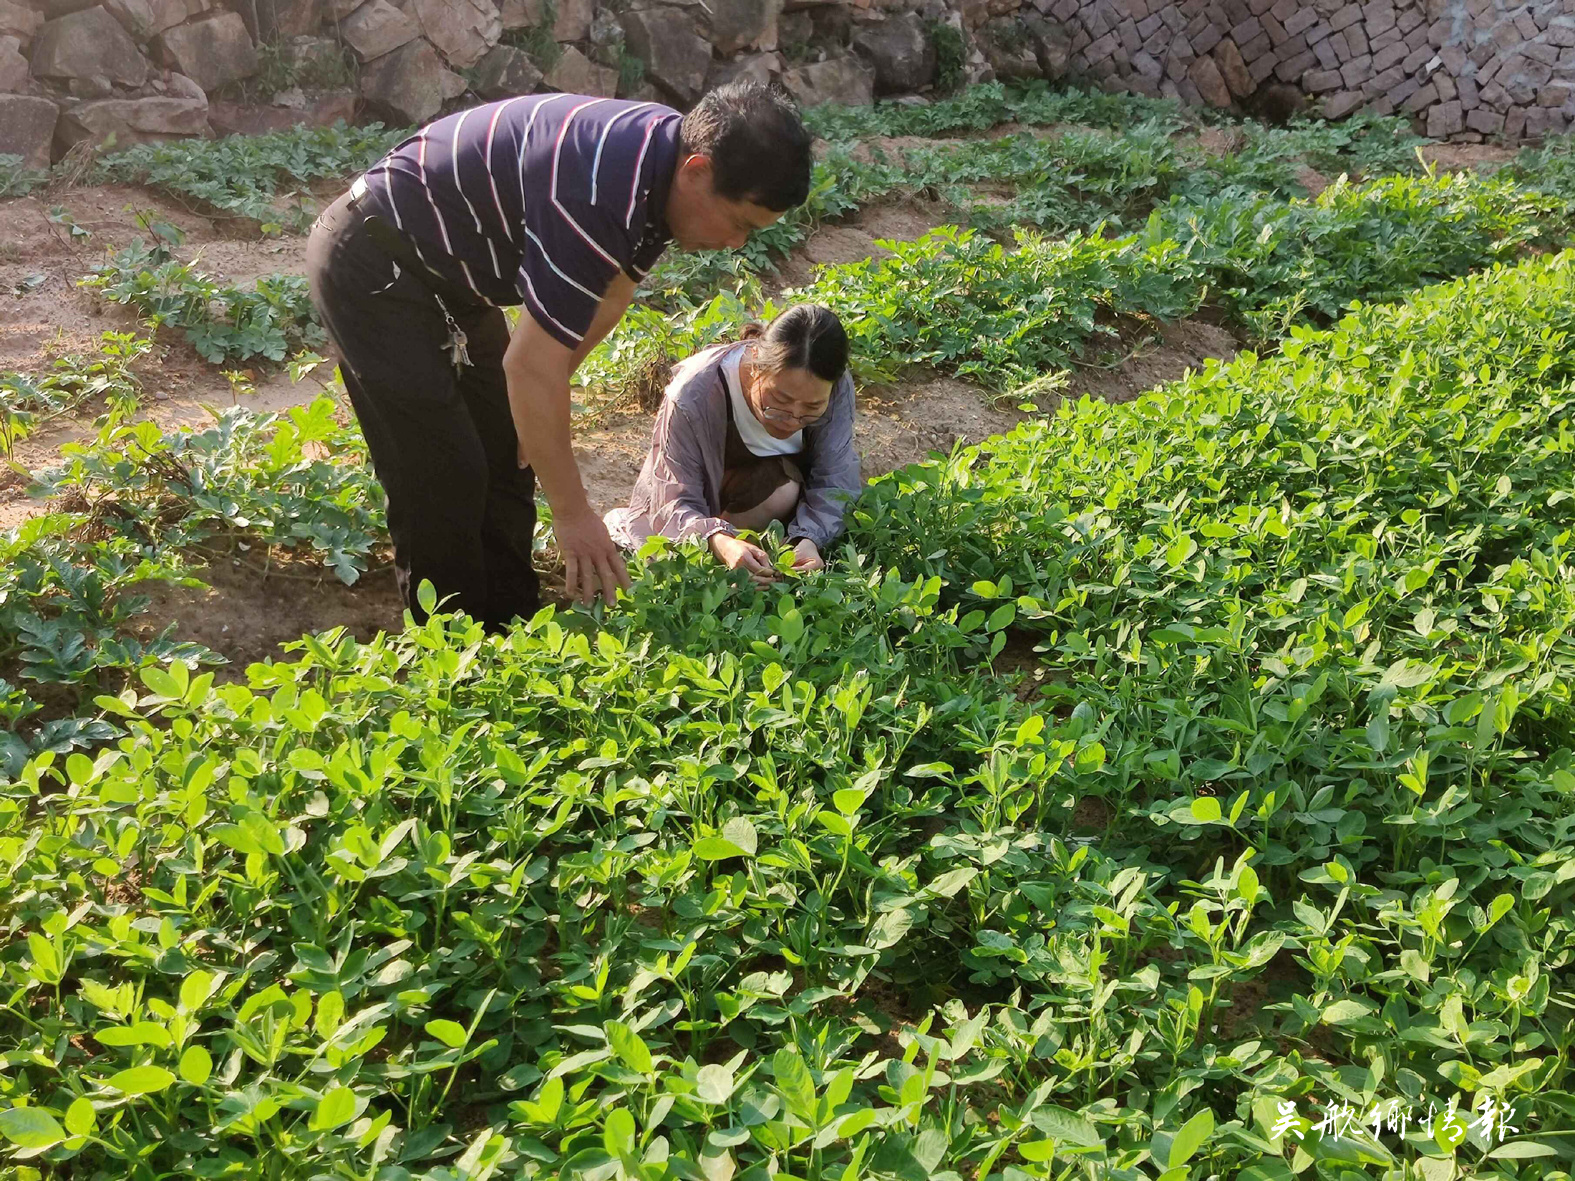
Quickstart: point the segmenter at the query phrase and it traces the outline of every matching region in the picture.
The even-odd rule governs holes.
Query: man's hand
[[[825,564],[814,542],[808,539],[801,539],[794,547],[794,559],[793,568],[802,573],[807,573],[824,569]]]
[[[569,518],[555,517],[553,523],[554,533],[565,564],[565,590],[569,597],[586,606],[593,602],[599,590],[608,606],[615,604],[617,589],[621,586],[626,593],[632,589],[624,559],[600,518],[588,510],[583,514]]]
[[[758,585],[768,585],[776,579],[776,572],[770,555],[758,546],[723,532],[711,534],[709,541],[712,552],[728,569],[744,569]]]

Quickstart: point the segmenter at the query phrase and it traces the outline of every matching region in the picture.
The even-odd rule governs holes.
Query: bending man
[[[556,94],[518,97],[439,119],[396,147],[318,218],[307,249],[313,300],[341,358],[341,372],[385,491],[401,595],[419,619],[416,589],[424,578],[453,605],[497,629],[536,610],[539,590],[531,562],[535,478],[548,496],[570,595],[588,604],[599,590],[609,603],[629,580],[619,551],[588,502],[571,447],[569,381],[579,363],[621,319],[638,284],[673,239],[685,250],[735,248],[808,195],[811,142],[790,99],[777,90],[742,81],[710,92],[686,116],[660,105]],[[511,338],[500,306],[524,305]]]

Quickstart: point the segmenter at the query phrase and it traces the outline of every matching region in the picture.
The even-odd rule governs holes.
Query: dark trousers
[[[400,594],[418,620],[425,618],[416,598],[421,580],[429,580],[449,610],[462,610],[496,630],[518,615],[528,619],[538,607],[539,589],[530,554],[536,516],[533,472],[517,465],[517,443],[502,364],[510,333],[501,311],[456,288],[419,277],[369,238],[364,216],[346,194],[322,212],[307,244],[307,269],[313,302],[340,356],[342,377],[388,500],[388,517]],[[446,346],[450,332],[438,296],[466,335],[470,365],[456,370]]]

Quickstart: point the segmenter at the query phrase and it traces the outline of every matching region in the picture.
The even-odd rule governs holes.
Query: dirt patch
[[[1330,181],[1318,171],[1306,165],[1298,165],[1295,174],[1295,178],[1298,184],[1305,189],[1309,198],[1316,198],[1329,186]]]
[[[1518,154],[1517,149],[1486,143],[1479,144],[1467,143],[1440,142],[1424,145],[1418,151],[1425,162],[1443,172],[1452,172],[1470,169],[1489,174],[1512,162]]]
[[[933,375],[888,388],[869,387],[860,392],[854,438],[860,454],[863,476],[871,478],[928,458],[932,452],[949,453],[956,443],[971,444],[1011,429],[1027,417],[1020,409],[995,405],[983,390],[953,378]]]
[[[991,672],[1007,685],[1018,700],[1028,702],[1037,697],[1046,682],[1050,679],[1041,655],[1035,650],[1042,637],[1038,634],[1013,627],[1007,629],[1005,645],[991,662]]]
[[[1226,127],[1208,127],[1192,135],[1185,135],[1181,137],[1183,144],[1188,144],[1204,155],[1212,157],[1221,157],[1239,151],[1245,143],[1245,134],[1240,128]]]
[[[955,211],[938,201],[931,201],[915,196],[896,202],[888,202],[865,207],[844,221],[819,226],[792,256],[779,262],[777,291],[799,287],[812,282],[817,266],[850,263],[889,256],[890,252],[876,244],[881,241],[912,241],[940,226],[956,223]]]
[[[1223,328],[1197,319],[1155,325],[1155,334],[1140,344],[1120,363],[1109,368],[1084,367],[1072,372],[1062,393],[1075,399],[1086,393],[1095,398],[1116,402],[1128,401],[1157,386],[1180,378],[1189,370],[1200,369],[1209,358],[1230,359],[1239,350],[1235,338]]]
[[[391,566],[387,564],[362,576],[354,587],[345,586],[328,570],[315,570],[305,563],[293,563],[264,576],[259,558],[254,550],[230,561],[218,560],[197,575],[210,585],[205,590],[165,584],[148,584],[144,591],[152,600],[135,630],[140,638],[149,639],[174,622],[180,639],[197,642],[226,657],[230,662],[216,671],[216,680],[244,681],[247,665],[260,661],[293,659],[280,645],[342,625],[359,641],[369,641],[381,631],[397,631],[402,625],[403,612]]]

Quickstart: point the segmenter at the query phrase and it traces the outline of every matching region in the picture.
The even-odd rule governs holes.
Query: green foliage
[[[348,47],[336,43],[330,52],[315,52],[303,58],[286,42],[272,41],[258,45],[258,72],[244,82],[244,86],[262,96],[269,96],[294,88],[317,89],[334,89],[352,86],[356,80],[355,59]]]
[[[932,136],[987,129],[1009,121],[1035,126],[1067,123],[1118,130],[1149,121],[1168,121],[1177,128],[1191,124],[1191,116],[1171,101],[1074,89],[1053,89],[1040,79],[1010,85],[991,83],[969,87],[960,94],[923,105],[884,101],[863,108],[826,104],[805,111],[805,123],[816,136],[833,141],[882,136]]]
[[[305,551],[317,557],[346,584],[353,584],[365,570],[370,552],[385,534],[383,490],[372,472],[359,431],[338,423],[339,406],[331,397],[321,396],[282,415],[258,413],[238,407],[224,411],[208,429],[161,432],[154,423],[108,424],[91,443],[63,446],[64,463],[39,477],[37,492],[90,502],[105,529],[148,547],[186,552],[205,549],[216,538],[249,540],[255,546]]]
[[[1014,248],[947,226],[913,241],[885,243],[889,256],[818,268],[812,284],[782,293],[781,302],[822,302],[843,316],[861,376],[885,380],[907,364],[928,364],[1002,390],[1095,356],[1136,318],[1176,319],[1210,301],[1259,339],[1274,340],[1298,322],[1328,323],[1350,300],[1393,300],[1420,285],[1491,264],[1543,239],[1555,202],[1505,181],[1465,175],[1389,178],[1360,185],[1338,182],[1312,201],[1234,193],[1196,202],[1174,200],[1152,214],[1142,231],[1108,238],[1100,226],[1056,239],[1019,231]],[[745,304],[729,294],[680,317],[628,317],[589,362],[581,379],[587,386],[621,378],[608,358],[656,351],[674,360],[752,318]],[[758,318],[769,318],[777,308],[766,303]]]
[[[230,136],[214,140],[192,139],[138,146],[100,159],[95,172],[97,180],[148,185],[182,199],[260,223],[265,233],[286,229],[304,233],[317,214],[310,190],[314,182],[348,177],[369,167],[408,133],[375,123],[351,128],[339,122],[328,128],[297,127],[287,131],[254,136]]]
[[[45,422],[73,412],[92,401],[105,400],[113,417],[125,414],[135,403],[137,385],[129,367],[151,349],[151,342],[132,333],[105,332],[101,337],[99,354],[91,358],[73,355],[55,358],[41,376],[16,371],[0,375],[0,457],[10,457],[15,446]]]
[[[502,38],[504,43],[523,50],[535,65],[544,73],[550,72],[562,55],[562,48],[557,41],[553,32],[557,17],[557,6],[554,0],[544,0],[540,17],[535,24],[506,30]]]
[[[0,153],[0,199],[11,197],[25,196],[47,183],[49,175],[47,170],[38,170],[24,167],[24,158],[18,155]]]
[[[962,84],[966,59],[966,49],[961,30],[947,22],[939,20],[926,21],[926,31],[936,57],[935,89],[941,94],[949,94],[957,90]]]
[[[80,282],[114,303],[131,306],[155,325],[179,328],[202,357],[214,365],[263,359],[280,364],[293,354],[327,342],[311,304],[307,278],[299,275],[279,274],[258,278],[250,290],[220,283],[197,269],[196,263],[181,262],[163,240],[149,245],[139,237],[123,250],[116,253]]]
[[[1575,582],[1571,577],[1575,259],[1562,255],[1351,315],[1325,335],[1298,330],[1277,359],[1244,358],[1122,407],[1088,402],[946,461],[906,468],[869,489],[836,569],[770,589],[653,545],[627,608],[590,621],[549,611],[502,637],[445,616],[363,645],[337,632],[301,642],[298,662],[254,666],[244,687],[174,664],[97,703],[125,736],[97,754],[35,757],[0,794],[0,866],[15,950],[3,960],[1,1134],[28,1166],[86,1176],[602,1177],[972,1179],[1415,1176],[1421,1154],[1499,1181],[1555,1177],[1574,1032],[1558,984],[1574,948],[1569,817]],[[1509,1150],[1475,1130],[1440,1154],[1431,1126],[1398,1135],[1274,1131],[1282,1104],[1446,1103],[1482,1094],[1517,1105]],[[1039,642],[1048,689],[1021,702],[979,671],[1019,627]]]

